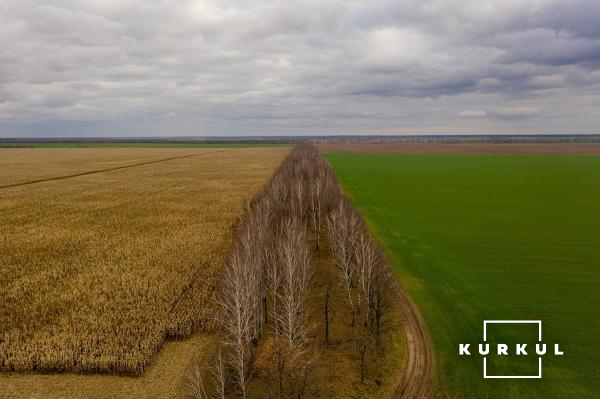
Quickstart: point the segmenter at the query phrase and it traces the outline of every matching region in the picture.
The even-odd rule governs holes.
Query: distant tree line
[[[560,143],[600,143],[600,134],[540,134],[528,135],[510,134],[480,135],[476,134],[468,135],[351,135],[291,136],[243,136],[221,137],[216,136],[192,137],[161,137],[129,138],[125,137],[107,138],[8,138],[0,139],[0,147],[27,147],[42,143],[78,143],[83,145],[93,143],[115,143],[130,144],[135,143],[172,144],[297,144],[307,143],[318,144],[343,143],[370,144],[388,144],[401,143],[424,144],[470,144],[483,143],[495,144]]]

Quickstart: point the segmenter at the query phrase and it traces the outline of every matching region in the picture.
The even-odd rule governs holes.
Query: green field
[[[181,143],[171,142],[91,142],[60,142],[56,141],[52,142],[4,142],[0,141],[0,148],[127,148],[131,147],[136,148],[216,148],[227,147],[236,148],[259,147],[291,147],[291,144],[284,144],[262,143],[258,144],[232,143],[191,143],[185,142]]]
[[[439,388],[458,398],[600,398],[600,326],[598,314],[600,307],[600,157],[524,155],[387,155],[331,153],[326,154],[346,191],[364,214],[371,228],[384,245],[402,283],[425,317],[434,343]],[[482,356],[477,353],[477,345],[483,342],[483,320],[543,320],[543,343],[548,344],[550,353],[543,356],[543,379],[483,379]],[[494,373],[537,373],[537,358],[534,347],[537,337],[535,326],[498,326],[488,333],[488,342],[527,343],[529,356],[517,358],[512,345],[508,357],[488,356],[488,362]],[[459,343],[471,343],[471,357],[458,356]],[[559,343],[564,356],[553,356],[554,343]]]

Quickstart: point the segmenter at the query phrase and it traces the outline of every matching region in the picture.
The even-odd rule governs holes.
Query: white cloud
[[[0,136],[41,135],[274,134],[395,132],[534,131],[597,131],[600,102],[600,29],[593,14],[600,16],[600,3],[593,0],[556,1],[552,0],[482,2],[477,0],[386,0],[354,1],[284,0],[280,1],[236,0],[207,1],[5,0],[0,5]]]
[[[484,117],[488,114],[486,110],[476,109],[469,109],[461,112],[460,115],[464,117]]]
[[[502,108],[494,111],[494,114],[501,117],[514,118],[527,118],[532,117],[541,113],[542,109],[535,107],[510,107],[508,108]]]

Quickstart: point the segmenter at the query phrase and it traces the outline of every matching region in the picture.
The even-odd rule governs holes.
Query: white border
[[[483,331],[483,341],[486,342],[486,328],[488,323],[493,324],[539,324],[539,341],[542,342],[542,329],[541,320],[484,320]],[[483,370],[484,378],[521,378],[528,379],[542,378],[542,358],[540,355],[539,360],[539,371],[538,375],[532,376],[491,376],[487,375],[486,362],[486,357],[483,358]]]

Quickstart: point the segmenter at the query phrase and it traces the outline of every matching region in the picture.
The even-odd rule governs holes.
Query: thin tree
[[[212,380],[214,388],[214,396],[218,399],[225,399],[226,378],[225,373],[225,365],[222,357],[222,353],[220,347],[213,357],[214,365],[212,372]]]
[[[376,342],[379,343],[379,338],[384,325],[389,320],[388,316],[389,312],[393,305],[395,292],[396,287],[393,286],[393,282],[395,277],[380,249],[378,260],[375,265],[375,270],[373,280],[373,310],[375,321],[375,330]]]
[[[332,293],[333,283],[333,274],[330,267],[326,267],[324,274],[325,283],[324,284],[324,300],[323,304],[324,318],[324,341],[327,345],[329,343],[330,329],[330,302]]]
[[[294,391],[299,396],[303,395],[308,364],[306,356],[308,352],[308,336],[309,330],[305,304],[311,283],[312,273],[310,259],[310,252],[306,244],[304,225],[297,219],[288,219],[283,225],[283,235],[279,243],[279,264],[281,268],[281,279],[280,288],[277,294],[278,301],[276,318],[278,328],[273,332],[276,343],[278,380],[279,384],[279,396],[283,397],[285,387]],[[298,374],[298,370],[303,370],[302,374]]]
[[[204,371],[199,360],[197,358],[193,363],[192,368],[188,372],[183,382],[183,388],[187,396],[192,399],[208,399],[209,397],[205,384],[204,377]]]
[[[352,315],[352,321],[351,325],[354,326],[356,312],[353,297],[353,281],[355,272],[354,255],[353,248],[355,231],[357,224],[353,213],[349,208],[348,200],[341,198],[337,207],[332,211],[328,218],[328,228],[330,247],[337,266],[341,271],[346,292]]]
[[[373,282],[377,265],[378,257],[378,247],[367,231],[363,229],[356,236],[354,248],[354,253],[356,265],[358,273],[359,290],[359,297],[363,298],[364,309],[362,309],[363,317],[363,325],[368,328],[372,324],[371,317],[373,306]]]
[[[234,378],[243,398],[247,398],[247,386],[249,377],[250,355],[250,342],[252,334],[255,311],[253,304],[256,300],[255,285],[252,267],[248,267],[244,244],[233,252],[225,269],[220,302],[222,313],[220,321],[225,334],[224,343],[229,349],[229,363],[234,372]]]
[[[320,249],[321,221],[322,221],[323,203],[325,194],[326,182],[325,174],[322,168],[317,167],[313,174],[313,179],[310,186],[310,218],[315,238],[315,242],[317,253]]]

